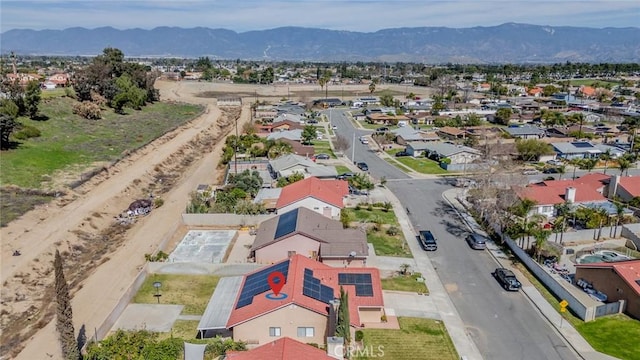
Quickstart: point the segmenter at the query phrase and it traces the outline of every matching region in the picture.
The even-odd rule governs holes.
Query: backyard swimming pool
[[[601,250],[592,254],[584,255],[576,261],[580,264],[584,264],[602,262],[615,262],[619,261],[630,260],[631,258],[627,256],[611,250]]]

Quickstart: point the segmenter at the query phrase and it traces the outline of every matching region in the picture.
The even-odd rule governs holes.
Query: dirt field
[[[56,248],[65,256],[67,281],[70,283],[76,333],[83,330],[89,339],[108,316],[144,264],[144,254],[153,252],[164,239],[170,237],[177,228],[189,194],[200,183],[215,183],[221,171],[217,168],[225,135],[232,131],[237,118],[239,128],[250,119],[250,102],[257,96],[262,100],[280,99],[297,91],[309,95],[317,92],[320,98],[319,86],[259,86],[186,82],[161,82],[157,83],[162,100],[204,104],[207,108],[203,115],[155,141],[68,194],[30,212],[0,230],[2,239],[1,260],[2,299],[1,304],[2,349],[1,358],[34,359],[60,358],[54,318],[52,259]],[[130,226],[117,225],[113,220],[134,200],[147,197],[150,192],[164,200],[164,205]],[[250,95],[240,113],[240,108],[218,108],[214,99],[197,96],[205,91]],[[366,85],[344,87],[363,96],[368,93]],[[20,249],[22,256],[11,256],[15,249]],[[427,90],[419,92],[410,87],[408,91],[421,95]],[[401,86],[394,91],[407,91],[407,87]]]

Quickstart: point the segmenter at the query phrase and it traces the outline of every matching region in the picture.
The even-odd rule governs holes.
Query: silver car
[[[474,233],[473,234],[469,234],[466,238],[466,240],[470,247],[477,250],[482,250],[486,249],[486,239],[484,236]]]

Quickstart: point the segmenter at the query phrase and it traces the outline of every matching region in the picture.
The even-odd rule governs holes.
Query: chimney
[[[617,189],[619,185],[621,176],[619,175],[615,175],[610,178],[609,186],[608,184],[608,190],[607,197],[610,199],[614,199],[616,195]]]
[[[565,201],[566,201],[570,203],[574,203],[575,202],[576,188],[572,187],[567,187],[565,191]]]

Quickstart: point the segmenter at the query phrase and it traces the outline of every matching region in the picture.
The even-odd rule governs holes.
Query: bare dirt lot
[[[225,136],[232,130],[237,119],[239,128],[250,119],[249,102],[256,98],[282,99],[298,92],[306,97],[320,92],[317,85],[291,86],[259,86],[189,82],[172,82],[158,81],[162,100],[203,104],[207,108],[203,115],[154,141],[73,191],[33,210],[1,229],[1,288],[0,317],[2,330],[0,358],[34,359],[61,358],[55,330],[52,261],[56,248],[62,253],[66,263],[66,277],[72,292],[75,329],[90,338],[109,315],[143,266],[145,253],[153,253],[165,239],[169,239],[178,227],[189,193],[202,183],[215,183],[221,171],[217,168]],[[163,199],[164,205],[130,225],[119,225],[114,219],[134,200],[147,197],[150,193]],[[241,108],[218,108],[215,99],[200,96],[205,92],[214,92],[219,95],[245,94],[250,96]],[[368,95],[367,85],[344,86],[348,94]],[[14,249],[20,249],[21,256],[12,256]],[[394,91],[407,91],[405,86]]]

